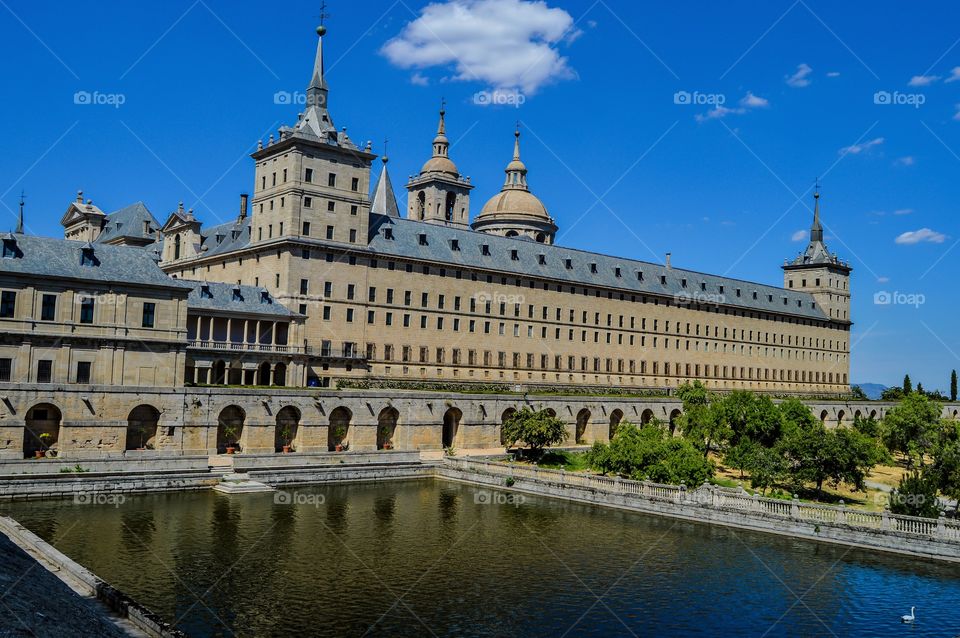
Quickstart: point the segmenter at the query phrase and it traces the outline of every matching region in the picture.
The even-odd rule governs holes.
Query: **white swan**
[[[910,615],[903,615],[900,620],[904,623],[910,623],[914,622],[915,618],[915,607],[911,607]]]

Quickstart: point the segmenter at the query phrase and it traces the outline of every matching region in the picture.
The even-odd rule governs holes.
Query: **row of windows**
[[[80,309],[79,320],[81,324],[94,324],[96,298],[79,295],[77,297]],[[41,294],[40,321],[55,321],[58,295],[54,294]],[[0,318],[15,318],[15,313],[17,293],[13,291],[1,291],[0,296]],[[145,328],[153,328],[155,324],[156,306],[155,302],[144,302],[142,307],[141,326]]]
[[[327,174],[327,186],[331,188],[337,188],[338,182],[338,175],[332,171]],[[314,183],[314,168],[305,168],[304,171],[303,181],[309,183]],[[359,192],[360,188],[360,179],[357,177],[352,177],[350,183],[350,190],[354,192]],[[275,187],[278,183],[278,173],[274,170],[270,176],[270,186]],[[284,168],[280,174],[280,183],[286,183],[288,180],[288,169]],[[261,176],[261,190],[267,189],[267,177],[265,174]]]
[[[304,196],[302,201],[303,208],[309,209],[313,209],[313,197],[309,196]],[[337,213],[337,208],[335,200],[327,200],[326,210],[330,213]],[[357,216],[359,211],[358,205],[350,204],[350,216]],[[267,210],[271,211],[275,210],[275,199],[271,199],[266,202],[268,207]],[[279,209],[284,211],[286,197],[282,196],[279,199]],[[264,214],[264,203],[260,202],[258,212]],[[309,232],[305,231],[303,235],[309,235]],[[260,239],[262,239],[262,226],[261,228]],[[280,234],[282,237],[282,226],[281,224]]]
[[[53,383],[53,360],[45,359],[37,360],[36,376],[35,381],[38,383]],[[76,383],[81,384],[90,384],[92,376],[92,362],[81,361],[77,362],[72,380]],[[12,382],[13,362],[12,358],[0,358],[0,382]]]

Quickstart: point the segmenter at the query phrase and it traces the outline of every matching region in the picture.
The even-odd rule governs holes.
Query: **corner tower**
[[[294,127],[281,127],[277,140],[272,134],[266,145],[261,142],[252,157],[256,164],[250,235],[252,243],[265,242],[283,237],[298,236],[312,237],[343,243],[364,243],[368,242],[370,172],[373,159],[369,143],[362,150],[348,137],[346,129],[337,130],[328,109],[329,90],[324,72],[323,43],[326,28],[322,25],[317,28],[318,40],[313,73],[306,92],[306,110],[300,114]]]
[[[814,215],[808,248],[791,262],[786,262],[782,267],[784,271],[784,287],[790,289],[811,293],[820,307],[832,320],[850,323],[850,291],[849,282],[852,269],[847,262],[841,261],[837,255],[830,252],[823,240],[823,229],[820,219],[819,201],[820,197],[819,188],[814,195],[815,200]]]
[[[506,179],[501,191],[486,203],[472,226],[475,230],[510,237],[525,237],[540,243],[553,244],[558,228],[541,201],[529,189],[527,182],[527,168],[520,158],[520,132],[518,127],[516,131],[513,158],[505,169]]]
[[[442,105],[437,134],[433,141],[433,155],[423,166],[418,176],[410,178],[406,186],[408,193],[408,207],[407,218],[435,223],[467,226],[469,222],[469,194],[473,188],[468,179],[461,176],[456,166],[449,157],[449,141],[445,133],[445,109]]]

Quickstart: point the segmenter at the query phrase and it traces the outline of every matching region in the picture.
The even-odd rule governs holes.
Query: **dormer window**
[[[260,304],[272,304],[272,300],[270,296],[268,291],[260,291]]]
[[[637,276],[637,280],[642,282],[643,280],[644,282],[644,276],[643,271],[638,271],[636,272]]]
[[[243,298],[241,290],[239,286],[235,286],[232,290],[232,301],[238,302],[242,302]]]
[[[752,294],[752,298],[755,300],[759,299],[758,298],[758,294],[755,290]]]
[[[19,255],[19,250],[15,238],[11,236],[3,238],[2,257],[5,258],[17,258]]]
[[[418,235],[419,245],[424,246],[428,245],[427,239],[427,235],[425,233],[421,233]]]
[[[700,287],[701,291],[706,291],[707,287],[707,286],[706,282],[701,282]]]
[[[660,277],[660,281],[661,285],[666,285],[667,281],[667,279],[665,275],[661,275]]]
[[[565,268],[569,270],[573,268],[572,259],[567,258],[569,259],[565,259]]]
[[[590,271],[592,274],[596,274],[598,272],[597,268],[597,264],[595,262],[590,264]]]
[[[450,247],[452,251],[460,251],[460,248],[458,239],[451,239],[450,242]]]
[[[394,240],[393,229],[389,227],[385,227],[387,228],[384,228],[384,238],[387,240]]]
[[[538,255],[538,264],[541,265],[546,265],[546,258],[545,254],[542,253]]]
[[[219,233],[215,235],[215,240],[217,244],[223,243],[224,235]]]
[[[81,266],[85,266],[94,267],[100,265],[94,253],[94,248],[89,244],[81,249],[81,258],[80,262]]]
[[[682,278],[681,281],[681,286],[684,288],[688,287],[687,286],[687,280],[686,278]]]
[[[519,259],[519,255],[517,250],[513,249],[512,251],[511,249],[511,260],[514,261],[518,261]]]
[[[773,295],[772,294],[768,294],[767,296],[768,298],[768,302],[772,303],[773,299]]]
[[[481,247],[481,254],[484,256],[490,256],[490,249],[488,244],[482,244]]]
[[[741,297],[741,290],[742,289],[738,288],[736,290],[736,295],[738,298]]]
[[[203,299],[212,299],[213,297],[212,293],[209,286],[205,284],[201,286],[200,293],[200,297]]]
[[[722,285],[719,285],[718,288],[719,293],[723,294],[725,289],[726,288]]]
[[[615,270],[615,277],[620,278],[622,277],[621,267],[616,267]]]

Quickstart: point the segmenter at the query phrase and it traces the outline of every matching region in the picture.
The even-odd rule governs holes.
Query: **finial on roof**
[[[17,234],[24,234],[24,216],[25,194],[22,189],[19,205],[19,210],[18,223],[16,231]]]
[[[389,142],[388,138],[384,138],[383,147],[384,148],[382,157],[381,158],[383,164],[387,164],[389,160],[388,151],[388,142]]]
[[[78,189],[77,193],[77,197],[76,201],[79,203],[83,203],[83,191]]]
[[[814,195],[815,201],[814,214],[814,218],[811,230],[811,243],[819,242],[823,242],[823,229],[820,220],[819,202],[820,192],[819,177],[815,184],[815,191]]]
[[[520,160],[520,147],[519,143],[520,135],[520,124],[518,120],[515,131],[515,139],[514,160]]]

